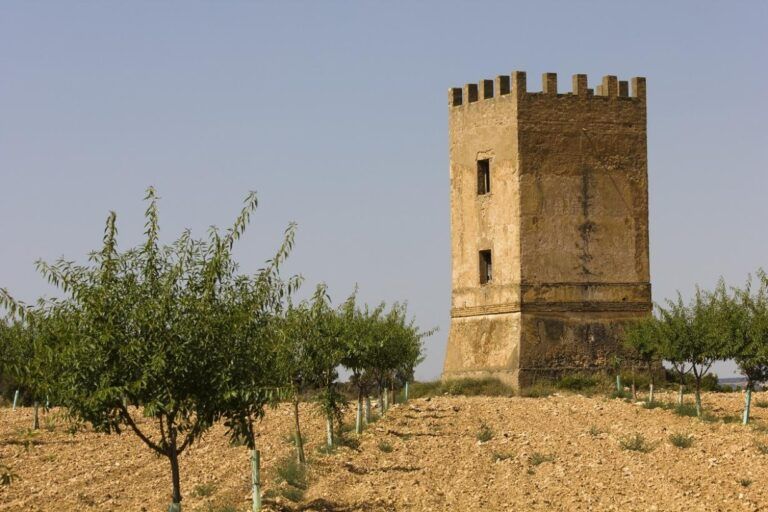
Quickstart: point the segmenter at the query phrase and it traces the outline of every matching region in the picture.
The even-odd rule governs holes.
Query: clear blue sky
[[[440,332],[428,341],[427,358],[416,376],[434,379],[440,372],[449,323],[450,279],[446,88],[516,70],[527,70],[532,91],[542,72],[558,72],[564,88],[573,73],[589,73],[590,87],[606,74],[648,77],[652,281],[655,300],[692,289],[695,282],[710,287],[720,275],[737,284],[758,266],[768,266],[768,238],[765,234],[768,149],[768,2],[270,2],[30,2],[0,2],[0,284],[28,301],[50,290],[34,271],[34,259],[81,258],[99,244],[106,212],[116,209],[123,248],[141,239],[144,188],[153,184],[160,191],[163,232],[169,241],[187,226],[202,237],[208,224],[228,225],[248,190],[257,189],[261,204],[252,228],[238,251],[244,270],[254,270],[271,254],[289,220],[299,222],[297,244],[288,269],[306,276],[307,288],[326,280],[335,299],[342,300],[358,282],[363,300],[407,300],[422,327],[440,326]],[[733,370],[720,366],[722,377]]]

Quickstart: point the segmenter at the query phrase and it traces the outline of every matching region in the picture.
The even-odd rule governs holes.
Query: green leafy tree
[[[762,269],[757,272],[758,280],[757,289],[753,289],[753,283],[750,276],[743,288],[737,288],[733,290],[733,295],[724,300],[725,307],[727,311],[727,323],[730,333],[734,358],[741,372],[747,379],[743,417],[743,424],[749,424],[752,393],[756,384],[768,381],[768,277]]]
[[[656,366],[661,362],[661,354],[662,348],[660,340],[660,322],[655,316],[649,316],[627,326],[624,339],[624,345],[636,360],[646,368],[650,379],[649,388],[648,402],[653,404],[654,396],[655,372]]]
[[[54,309],[43,314],[31,315],[16,320],[7,331],[8,339],[8,350],[12,362],[10,374],[17,386],[22,387],[32,398],[34,406],[33,429],[39,429],[39,416],[40,402],[45,403],[47,408],[50,400],[57,401],[62,389],[60,385],[61,371],[60,356],[70,339],[74,331],[70,321],[70,316]]]
[[[689,320],[688,324],[690,340],[688,347],[687,360],[691,366],[695,381],[695,401],[697,416],[702,416],[701,389],[701,381],[716,361],[726,359],[733,353],[728,334],[726,314],[727,310],[727,295],[724,283],[721,279],[714,292],[708,293],[697,288],[693,298],[688,308],[689,314]]]
[[[363,418],[363,400],[370,404],[367,398],[373,383],[370,373],[365,370],[371,367],[372,351],[375,343],[378,323],[384,308],[383,304],[371,310],[367,305],[362,310],[356,307],[353,296],[347,301],[342,310],[344,325],[344,345],[345,350],[342,360],[342,365],[350,371],[350,382],[356,390],[356,411],[355,430],[358,435],[362,432]],[[370,410],[367,405],[365,417],[366,421],[370,421]]]
[[[724,284],[721,280],[714,292],[708,293],[698,288],[689,304],[685,304],[679,293],[676,301],[667,301],[668,307],[659,309],[662,322],[660,327],[664,359],[670,361],[680,379],[680,388],[679,403],[681,403],[686,373],[690,371],[694,375],[695,389],[695,403],[697,415],[702,416],[701,384],[704,377],[716,361],[728,358],[731,354],[730,338],[727,329],[727,301]]]
[[[388,406],[388,387],[394,392],[394,386],[412,378],[414,368],[422,361],[422,339],[434,333],[435,329],[425,332],[420,332],[415,324],[415,319],[407,320],[407,305],[395,303],[386,314],[378,316],[372,327],[373,331],[370,347],[368,372],[375,383],[378,392],[380,408],[383,414]]]
[[[293,430],[297,461],[300,465],[306,463],[300,417],[300,404],[302,393],[313,383],[314,375],[309,359],[310,345],[313,341],[313,333],[314,327],[306,303],[301,303],[297,305],[290,304],[288,308],[280,318],[277,330],[279,334],[279,340],[275,347],[276,367],[279,375],[277,384],[290,390],[293,413]]]
[[[244,374],[264,367],[254,363],[263,352],[265,316],[285,291],[276,271],[292,246],[293,226],[289,228],[277,256],[255,275],[240,275],[232,254],[233,245],[243,234],[257,203],[252,193],[232,227],[223,234],[212,227],[207,240],[194,240],[187,230],[172,245],[160,246],[157,199],[153,188],[147,194],[145,243],[121,252],[117,245],[116,215],[112,212],[107,219],[102,248],[91,255],[87,266],[61,260],[52,265],[37,263],[42,274],[66,296],[34,307],[25,307],[3,292],[2,301],[7,308],[36,323],[42,318],[65,318],[70,331],[61,331],[62,321],[48,324],[67,341],[60,351],[60,400],[75,416],[92,424],[95,430],[106,433],[133,432],[146,446],[169,461],[172,487],[171,511],[181,510],[181,490],[179,458],[216,420],[225,419],[232,435],[254,445],[253,420],[262,414],[264,401],[245,392],[264,381],[259,374],[246,381]],[[160,435],[152,435],[140,419],[142,415],[156,425]]]
[[[684,303],[679,293],[676,301],[667,300],[667,307],[657,306],[659,322],[658,326],[660,349],[663,360],[669,362],[678,380],[679,386],[677,404],[682,406],[687,374],[691,371],[691,367],[687,360],[687,345],[691,342],[688,333],[688,314]]]
[[[326,418],[327,428],[327,445],[333,447],[333,430],[334,418],[339,418],[344,401],[337,388],[338,368],[344,353],[344,317],[332,308],[325,284],[317,286],[311,299],[297,304],[290,304],[280,320],[280,340],[276,348],[276,366],[280,374],[280,383],[290,389],[293,407],[294,435],[297,461],[303,465],[305,458],[300,418],[300,402],[302,394],[309,389],[318,389],[318,402]]]
[[[310,317],[314,327],[313,332],[314,336],[308,353],[311,366],[314,370],[314,380],[319,392],[317,399],[318,403],[326,418],[326,439],[328,448],[333,448],[335,444],[334,437],[334,422],[341,436],[343,408],[346,404],[345,397],[338,391],[338,369],[341,364],[344,354],[344,316],[332,308],[326,285],[318,285],[309,307]]]

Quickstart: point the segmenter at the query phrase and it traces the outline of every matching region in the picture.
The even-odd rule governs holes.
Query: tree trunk
[[[684,387],[686,386],[682,383],[679,384],[679,389],[677,402],[678,406],[682,406],[683,404],[683,399]]]
[[[623,394],[623,387],[620,373],[617,373],[616,378],[616,389],[618,394]]]
[[[385,410],[384,393],[384,389],[380,386],[378,387],[379,401],[379,415],[383,417]]]
[[[168,455],[170,461],[172,476],[172,483],[173,487],[172,502],[169,508],[169,512],[181,512],[181,504],[180,475],[176,439],[175,426],[169,427],[170,433],[170,443]]]
[[[327,448],[332,449],[334,445],[333,434],[333,419],[331,415],[327,415],[326,420]]]
[[[260,468],[260,452],[257,450],[251,450],[251,459],[252,481],[252,512],[259,512],[261,509],[261,491]]]
[[[370,424],[371,420],[372,422],[371,401],[370,396],[366,395],[365,398],[365,420],[366,424]]]
[[[634,366],[633,365],[631,372],[632,372],[631,376],[632,380],[631,387],[631,391],[632,399],[636,401],[637,399],[636,385],[635,374]]]
[[[409,399],[409,383],[410,382],[406,381],[404,387],[404,400],[406,403]]]
[[[13,406],[12,410],[15,411],[18,402],[20,391],[17,389],[14,394],[13,405]]]
[[[695,400],[696,414],[699,419],[702,415],[701,394],[700,395],[701,380],[698,376],[696,379]]]
[[[745,395],[745,407],[743,415],[743,424],[746,425],[749,423],[750,410],[751,404],[751,397],[752,387],[751,382],[748,382]]]
[[[390,385],[391,395],[391,400],[390,404],[396,404],[397,402],[395,391],[395,386],[393,381]]]
[[[181,512],[181,504],[180,475],[177,446],[177,434],[176,427],[170,419],[166,419],[168,430],[169,439],[168,454],[171,466],[173,491],[172,494],[172,502],[169,508],[169,512]]]
[[[652,404],[654,399],[654,378],[653,371],[650,367],[650,364],[649,367],[649,377],[650,381],[649,386],[649,404]]]
[[[298,393],[294,390],[293,401],[294,431],[294,437],[297,459],[300,464],[304,464],[306,459],[305,458],[302,435],[301,433],[299,417],[299,402]]]
[[[384,412],[388,411],[389,405],[389,391],[386,386],[384,386],[383,391],[383,410]]]
[[[356,434],[361,434],[362,432],[363,411],[362,410],[363,406],[362,401],[363,400],[362,395],[362,390],[358,388],[357,401],[356,413],[355,430]]]
[[[34,403],[34,415],[33,426],[33,430],[39,430],[39,404],[36,400]]]

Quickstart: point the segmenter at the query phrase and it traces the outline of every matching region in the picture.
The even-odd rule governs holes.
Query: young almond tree
[[[333,418],[338,415],[343,399],[336,389],[337,370],[344,352],[344,319],[331,307],[326,286],[321,284],[316,289],[311,300],[304,301],[297,305],[291,303],[279,320],[279,341],[276,347],[276,366],[280,375],[280,383],[290,390],[293,406],[294,434],[297,461],[301,464],[305,463],[305,457],[299,412],[300,398],[305,389],[316,388],[320,390],[318,400],[326,418],[327,428],[327,446],[333,447]]]
[[[12,322],[5,318],[0,318],[0,381],[18,383],[20,370],[19,366],[18,347],[19,331],[22,327],[19,322]]]
[[[279,337],[275,347],[276,366],[279,376],[277,385],[285,387],[289,390],[293,409],[293,428],[297,462],[303,465],[306,461],[300,417],[300,403],[302,394],[315,382],[315,369],[310,358],[312,345],[315,341],[316,335],[316,326],[308,302],[303,302],[297,305],[291,303],[279,318],[277,332]]]
[[[691,366],[695,381],[695,400],[697,416],[701,417],[702,413],[701,394],[701,381],[716,361],[726,359],[731,355],[731,348],[726,314],[727,308],[727,295],[725,286],[722,279],[713,293],[708,293],[697,289],[689,307],[689,333],[691,341],[688,346],[687,360]]]
[[[425,332],[419,332],[414,320],[407,321],[407,305],[395,303],[385,315],[379,317],[374,324],[373,338],[370,349],[369,367],[367,371],[372,377],[378,389],[380,409],[383,415],[388,407],[387,388],[391,387],[393,391],[398,375],[404,380],[412,378],[413,370],[422,359],[422,339],[434,333],[435,329]]]
[[[340,434],[342,426],[342,412],[346,404],[343,396],[338,389],[338,369],[341,365],[345,350],[344,341],[344,315],[333,309],[325,285],[319,285],[312,299],[309,310],[314,327],[313,335],[313,341],[310,346],[309,357],[315,378],[315,384],[319,390],[318,403],[326,418],[327,448],[334,448],[334,419]]]
[[[684,369],[686,365],[693,374],[695,382],[695,403],[697,416],[702,416],[701,391],[702,380],[715,362],[729,357],[731,350],[727,327],[725,286],[721,281],[714,293],[708,293],[697,288],[692,300],[686,305],[679,294],[676,302],[668,301],[669,310],[662,309],[662,325],[661,330],[665,345],[664,358],[672,363],[681,379],[680,404],[682,401],[682,390],[684,383]]]
[[[32,429],[39,429],[39,411],[41,402],[46,404],[51,400],[57,401],[62,390],[60,384],[60,371],[59,357],[62,349],[74,331],[68,315],[55,314],[52,310],[49,315],[28,315],[14,322],[6,332],[8,352],[11,357],[11,375],[14,381],[31,395],[34,405],[34,412]]]
[[[353,295],[342,308],[342,313],[344,324],[344,340],[343,344],[345,351],[341,364],[351,372],[350,381],[356,391],[356,409],[355,432],[361,435],[363,423],[363,401],[367,398],[372,383],[369,375],[365,369],[370,367],[371,355],[371,349],[374,343],[377,323],[383,309],[383,305],[371,310],[366,306],[363,310],[356,308]],[[370,422],[370,401],[366,399],[366,411],[365,420]]]
[[[669,362],[678,378],[679,386],[677,405],[682,407],[685,387],[685,377],[691,371],[691,367],[687,361],[688,345],[691,341],[688,335],[688,312],[679,293],[676,301],[667,300],[667,307],[657,306],[659,322],[658,328],[660,351],[663,360]]]
[[[657,318],[650,316],[631,324],[627,327],[624,340],[624,345],[636,359],[642,363],[648,372],[650,381],[649,388],[648,403],[653,403],[654,399],[654,378],[656,365],[661,361],[660,352],[661,352],[660,339],[660,326]]]
[[[277,268],[292,244],[293,227],[289,228],[277,257],[255,275],[241,275],[232,256],[233,245],[243,234],[256,205],[256,195],[250,194],[233,227],[224,233],[211,229],[207,240],[194,240],[187,230],[172,245],[160,246],[156,191],[148,189],[144,244],[124,251],[118,251],[116,217],[112,212],[107,219],[102,248],[92,254],[86,266],[62,260],[52,265],[38,263],[39,270],[52,284],[57,285],[65,297],[26,309],[3,292],[2,304],[30,319],[59,316],[74,330],[60,337],[68,341],[60,351],[59,387],[62,391],[61,402],[74,415],[92,424],[95,430],[106,433],[133,432],[143,443],[169,463],[172,490],[170,512],[181,511],[180,456],[218,420],[226,419],[234,436],[252,435],[251,421],[262,413],[263,401],[254,399],[247,410],[240,407],[249,398],[243,395],[244,387],[261,383],[259,376],[242,383],[244,368],[237,355],[258,352],[263,340],[264,315],[283,286],[277,279]],[[156,429],[146,428],[153,422]]]
[[[758,288],[753,291],[751,277],[747,282],[744,288],[734,290],[733,295],[728,302],[727,315],[730,334],[732,340],[734,357],[741,371],[747,378],[745,394],[745,404],[742,421],[745,426],[749,423],[752,393],[756,384],[768,380],[768,277],[761,269],[758,273]]]

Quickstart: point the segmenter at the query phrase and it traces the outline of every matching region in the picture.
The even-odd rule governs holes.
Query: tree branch
[[[139,429],[127,409],[123,404],[120,404],[119,407],[121,414],[123,418],[129,426],[140,439],[152,449],[159,453],[163,455],[167,455],[166,451],[161,448],[160,446],[155,443]]]

